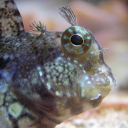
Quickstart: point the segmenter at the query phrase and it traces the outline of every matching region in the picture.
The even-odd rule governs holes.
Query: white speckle
[[[101,71],[101,68],[97,69],[100,71]]]
[[[84,73],[87,73],[85,72],[87,71],[83,70]]]
[[[53,65],[49,68],[53,69],[56,67],[52,64],[50,65]]]
[[[97,74],[94,75],[97,76]]]
[[[56,90],[56,95],[59,96],[61,94],[57,91]]]
[[[68,63],[69,67],[71,64],[72,63]]]
[[[57,66],[56,68],[60,73],[63,72],[64,68],[60,66]]]
[[[94,54],[94,52],[91,52],[91,54]]]
[[[43,76],[43,72],[41,71],[39,71],[39,75],[42,76]]]
[[[6,53],[3,57],[3,59],[6,59],[4,60],[8,59],[9,55],[7,54]]]
[[[56,76],[59,76],[59,73],[56,73]]]
[[[68,70],[67,69],[63,72],[66,74],[68,74]]]
[[[37,79],[35,78],[32,79],[32,84],[35,85],[38,83]]]
[[[48,74],[51,70],[47,65],[45,68],[45,69]]]
[[[39,70],[41,70],[41,67],[39,66],[36,68]]]
[[[69,75],[64,75],[64,78],[67,78],[68,76]]]
[[[91,81],[87,81],[87,84],[91,84]]]
[[[10,105],[9,108],[9,113],[14,117],[12,118],[16,118],[20,116],[23,109],[21,105],[18,103],[14,103]]]
[[[49,74],[46,76],[48,80],[49,78],[50,80],[50,75]]]
[[[53,75],[51,76],[55,76],[57,72],[54,70],[53,70],[51,74]]]
[[[78,61],[74,60],[74,63],[78,63]]]
[[[64,75],[60,74],[59,79],[59,81],[61,81],[63,76]]]
[[[48,81],[47,86],[48,90],[52,89],[51,88],[51,85]]]
[[[90,78],[87,76],[86,75],[85,80],[88,80]]]
[[[60,64],[57,62],[55,62],[55,65],[58,66]]]
[[[70,96],[72,95],[68,92],[66,93],[69,98]]]
[[[94,80],[94,78],[91,78],[91,80]]]
[[[67,78],[63,83],[63,85],[68,85],[69,84],[69,80]]]
[[[55,82],[57,81],[57,80],[55,76],[53,78],[54,83]]]
[[[82,67],[82,64],[79,64],[80,67]]]

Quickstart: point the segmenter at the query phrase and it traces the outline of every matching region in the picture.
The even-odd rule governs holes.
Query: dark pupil
[[[78,35],[73,35],[71,38],[71,42],[75,45],[81,45],[83,42],[82,38]]]

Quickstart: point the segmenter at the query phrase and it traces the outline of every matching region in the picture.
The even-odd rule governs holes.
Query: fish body
[[[74,14],[69,7],[64,7],[60,8],[60,13],[71,25],[71,27],[66,29],[64,32],[53,32],[47,31],[43,24],[39,22],[33,22],[31,26],[30,26],[32,30],[39,31],[42,33],[38,34],[29,33],[25,32],[21,16],[13,0],[0,0],[0,128],[54,128],[58,124],[62,122],[70,117],[81,113],[87,110],[97,107],[101,102],[105,96],[107,96],[110,91],[112,86],[116,85],[116,82],[111,72],[111,70],[104,61],[102,50],[100,46],[96,40],[93,34],[88,30],[76,24],[76,19]]]

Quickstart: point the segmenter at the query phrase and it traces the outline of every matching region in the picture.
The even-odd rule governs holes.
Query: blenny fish
[[[77,21],[75,16],[73,12],[70,7],[63,7],[59,9],[59,13],[65,20],[72,25],[63,32],[47,31],[45,26],[40,22],[32,22],[30,26],[31,30],[40,32],[40,34],[37,34],[25,32],[21,16],[13,0],[0,0],[0,128],[54,128],[58,124],[69,118],[74,115],[76,115],[93,108],[97,107],[101,102],[109,93],[112,86],[116,85],[116,81],[112,74],[111,70],[104,61],[103,54],[105,50],[100,47],[93,34],[87,29],[83,27],[77,25]]]

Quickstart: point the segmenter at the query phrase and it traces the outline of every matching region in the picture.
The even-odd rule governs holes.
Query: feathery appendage
[[[63,18],[73,26],[77,25],[77,20],[75,15],[70,7],[66,6],[66,7],[59,8],[60,12],[59,13]]]
[[[43,25],[45,24],[43,24],[39,21],[40,22],[33,21],[33,23],[32,21],[30,25],[29,25],[31,30],[37,32],[39,32],[44,33],[46,30],[46,26]]]

